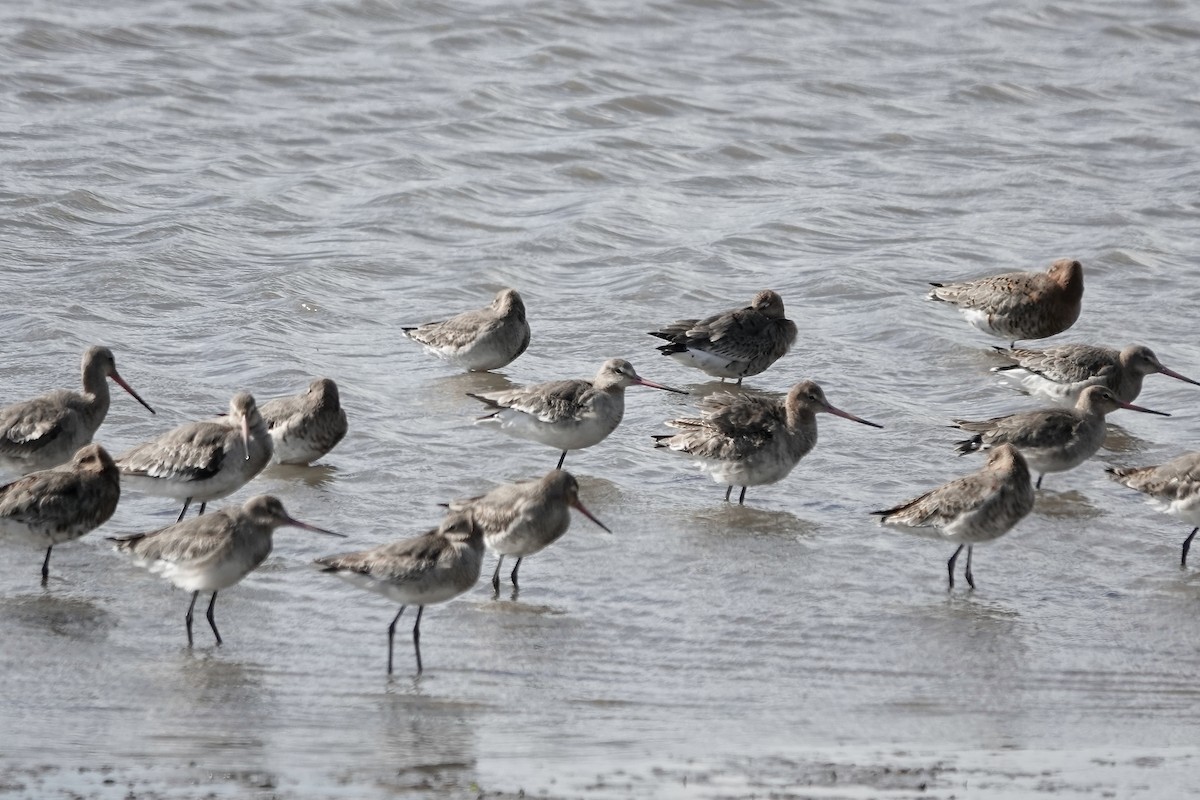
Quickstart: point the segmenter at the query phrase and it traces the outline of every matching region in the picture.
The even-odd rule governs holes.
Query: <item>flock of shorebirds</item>
[[[303,394],[258,404],[244,391],[232,397],[227,415],[178,427],[113,459],[93,438],[109,407],[109,377],[153,413],[152,409],[117,372],[111,350],[92,346],[83,356],[82,393],[60,390],[0,409],[0,470],[24,475],[0,489],[0,537],[27,540],[45,549],[41,582],[47,583],[52,546],[78,538],[108,521],[116,509],[122,487],[183,502],[177,523],[151,532],[110,537],[117,549],[193,595],[185,619],[189,647],[194,609],[201,592],[211,593],[206,616],[218,646],[222,643],[213,614],[217,593],[238,583],[270,555],[274,529],[287,525],[339,536],[290,517],[277,497],[262,495],[205,516],[206,504],[236,492],[273,461],[305,465],[326,455],[346,434],[347,422],[334,381],[320,377]],[[1031,511],[1044,474],[1073,469],[1097,452],[1105,440],[1105,416],[1116,409],[1162,414],[1133,404],[1145,376],[1157,373],[1200,385],[1163,365],[1148,347],[1133,345],[1121,350],[1072,343],[1039,350],[1016,347],[1017,341],[1049,337],[1068,329],[1080,315],[1084,270],[1078,261],[1063,259],[1044,272],[1013,272],[959,283],[933,284],[930,299],[955,305],[974,327],[1012,343],[998,350],[1012,363],[994,370],[1024,392],[1053,402],[1054,406],[978,421],[954,420],[971,437],[958,444],[959,453],[990,450],[983,468],[889,509],[873,512],[885,522],[958,544],[946,567],[952,589],[957,557],[967,548],[965,578],[973,589],[972,546],[1001,537]],[[367,550],[316,559],[319,568],[401,604],[388,629],[388,673],[392,672],[395,628],[406,607],[417,606],[412,640],[420,674],[420,620],[425,606],[447,601],[469,590],[480,578],[485,546],[499,555],[491,583],[498,596],[503,557],[516,557],[510,578],[515,589],[522,559],[543,549],[566,533],[572,507],[608,531],[580,502],[578,481],[562,468],[568,451],[594,446],[614,431],[624,415],[624,389],[635,385],[687,393],[640,377],[628,360],[609,359],[591,380],[563,380],[473,395],[487,410],[476,422],[562,451],[556,468],[539,479],[502,485],[481,496],[452,501],[440,526],[423,535]],[[725,500],[740,486],[739,505],[748,488],[783,480],[817,442],[816,413],[829,413],[869,426],[882,427],[832,406],[817,383],[804,380],[779,399],[735,390],[713,393],[700,401],[697,415],[665,422],[678,432],[653,436],[655,446],[687,456],[726,489]],[[662,354],[724,381],[757,376],[788,352],[798,332],[776,291],[759,291],[750,304],[700,319],[682,319],[653,332]],[[484,372],[504,367],[526,350],[531,337],[523,302],[517,291],[504,288],[489,306],[402,331],[430,352],[461,369]],[[1200,453],[1190,453],[1162,465],[1107,471],[1195,527],[1183,544],[1182,563],[1200,526]],[[184,519],[192,502],[200,503],[198,516]]]

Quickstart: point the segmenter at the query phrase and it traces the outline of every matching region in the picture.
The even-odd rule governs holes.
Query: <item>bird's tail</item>
[[[981,449],[983,444],[983,438],[981,434],[966,440],[956,442],[956,449],[960,456],[975,452]]]

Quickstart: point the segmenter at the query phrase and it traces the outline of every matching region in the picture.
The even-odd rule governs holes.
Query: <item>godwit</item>
[[[826,399],[822,388],[813,381],[804,381],[793,386],[784,400],[752,395],[721,393],[710,395],[700,402],[700,418],[685,418],[668,421],[666,425],[681,429],[681,433],[654,436],[656,447],[666,448],[694,457],[702,470],[710,474],[717,483],[727,485],[726,502],[736,484],[742,487],[738,503],[743,505],[747,486],[774,483],[784,478],[817,443],[816,413],[824,412],[878,428],[882,426],[835,408]]]
[[[481,496],[451,502],[448,507],[455,512],[468,511],[483,531],[485,544],[499,555],[492,581],[494,591],[499,594],[500,568],[505,555],[518,557],[510,576],[515,589],[518,585],[518,571],[523,558],[538,552],[559,539],[567,530],[570,524],[569,508],[574,508],[607,532],[612,532],[585,508],[578,497],[578,483],[572,475],[562,470],[554,470],[537,480],[502,485]]]
[[[33,473],[0,488],[0,533],[7,538],[18,538],[46,548],[41,574],[43,586],[48,581],[50,556],[54,545],[76,539],[105,523],[116,510],[120,493],[119,472],[112,458],[99,444],[91,443],[79,449],[68,465]]]
[[[0,467],[22,474],[50,468],[68,462],[83,445],[90,442],[105,418],[110,404],[110,395],[106,378],[111,378],[150,412],[155,412],[117,372],[112,351],[105,347],[92,346],[84,353],[82,361],[82,393],[59,390],[0,409]]]
[[[340,405],[338,387],[332,379],[319,378],[312,381],[304,394],[270,400],[261,406],[260,411],[270,433],[275,460],[282,464],[308,464],[322,457],[334,448],[346,434],[348,426],[345,412]]]
[[[1061,259],[1054,262],[1045,273],[1029,272],[1012,272],[964,282],[946,284],[932,283],[934,289],[927,295],[930,299],[948,302],[958,307],[969,323],[983,332],[1011,341],[1014,347],[1017,340],[1046,338],[1068,329],[1079,317],[1083,289],[1083,268],[1078,260]]]
[[[1026,393],[1073,406],[1082,390],[1091,385],[1107,386],[1122,401],[1131,402],[1139,396],[1144,376],[1159,373],[1195,385],[1199,383],[1164,366],[1150,348],[1140,345],[1130,345],[1121,350],[1080,344],[1066,344],[1040,350],[996,347],[995,349],[1015,363],[992,369],[1003,377],[1014,379]]]
[[[1136,468],[1107,468],[1106,472],[1115,480],[1146,495],[1148,499],[1166,513],[1174,515],[1186,523],[1195,526],[1182,545],[1181,566],[1185,567],[1190,546],[1200,527],[1200,452],[1193,452],[1178,457],[1161,465]]]
[[[497,293],[489,307],[465,312],[445,320],[401,329],[406,336],[424,345],[427,351],[452,364],[468,371],[486,371],[500,368],[512,362],[526,350],[530,340],[530,331],[522,298],[516,290],[504,289]]]
[[[273,449],[271,437],[251,395],[242,391],[231,399],[228,415],[211,420],[185,424],[149,442],[137,446],[118,457],[117,464],[128,487],[152,495],[173,498],[185,502],[178,519],[182,520],[192,500],[201,502],[200,514],[204,513],[207,502],[225,497],[241,488],[262,470],[270,460]]]
[[[1171,415],[1121,401],[1109,388],[1093,385],[1084,390],[1073,408],[1054,408],[1017,413],[981,421],[955,420],[954,427],[977,434],[970,439],[956,443],[960,455],[1006,443],[1011,444],[1020,450],[1031,468],[1040,474],[1035,487],[1040,488],[1044,474],[1073,469],[1098,451],[1106,437],[1105,416],[1118,408],[1165,416]]]
[[[206,616],[219,647],[223,643],[213,617],[217,593],[236,584],[263,562],[272,551],[274,530],[285,525],[328,535],[343,536],[299,521],[289,516],[277,496],[261,495],[250,498],[241,507],[227,507],[205,516],[200,516],[151,532],[109,538],[119,550],[131,554],[138,565],[164,577],[176,586],[193,593],[185,619],[189,648],[193,645],[192,627],[194,607],[200,592],[212,592]]]
[[[599,443],[619,425],[624,413],[624,391],[628,386],[639,385],[683,394],[687,392],[642,379],[629,362],[621,359],[610,359],[604,363],[593,380],[562,380],[488,393],[467,395],[496,410],[480,418],[475,422],[494,424],[509,435],[542,443],[562,451],[557,467],[561,469],[568,451],[586,448]]]
[[[992,541],[1003,535],[1031,511],[1034,505],[1034,493],[1026,460],[1013,445],[1004,444],[992,449],[983,468],[976,472],[948,483],[916,498],[889,509],[870,512],[880,516],[882,524],[915,528],[917,533],[958,543],[958,547],[948,562],[949,588],[954,587],[954,565],[964,546],[968,549],[965,576],[970,588],[975,589],[971,566],[973,545]]]
[[[720,379],[735,378],[740,386],[743,378],[761,373],[788,351],[797,336],[796,324],[786,318],[782,298],[774,290],[759,291],[748,307],[728,310],[700,320],[690,319],[679,320],[649,334],[670,342],[657,348],[663,354]]]
[[[380,594],[401,606],[388,628],[388,675],[393,673],[393,645],[396,625],[408,605],[419,606],[412,634],[418,674],[422,672],[419,626],[424,606],[448,601],[470,589],[480,577],[484,544],[482,530],[472,519],[470,513],[450,513],[437,528],[420,536],[359,552],[328,556],[315,560],[326,572],[330,572],[359,587]]]

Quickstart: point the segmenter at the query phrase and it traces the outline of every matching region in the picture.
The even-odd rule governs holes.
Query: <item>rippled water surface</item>
[[[1198,231],[1200,227],[1200,14],[1190,2],[785,2],[535,0],[527,3],[244,0],[20,3],[0,2],[1,401],[77,385],[79,355],[92,342],[112,346],[123,376],[160,412],[155,418],[120,393],[97,439],[116,452],[180,423],[221,411],[238,388],[264,398],[301,390],[313,374],[336,378],[352,421],[348,439],[316,468],[268,471],[230,501],[275,492],[297,517],[347,533],[351,549],[417,534],[437,523],[439,502],[550,469],[556,453],[469,424],[478,407],[464,393],[593,372],[605,357],[628,357],[645,377],[706,393],[715,385],[656,353],[647,329],[744,303],[760,288],[779,290],[802,333],[792,353],[748,385],[772,393],[812,376],[837,406],[887,426],[881,431],[822,416],[820,444],[782,484],[751,488],[745,508],[722,503],[723,488],[648,444],[665,418],[692,410],[696,398],[631,388],[624,423],[604,444],[568,457],[587,504],[615,532],[610,537],[579,518],[564,540],[523,564],[521,594],[493,599],[487,583],[423,617],[425,675],[414,679],[406,624],[393,679],[385,678],[385,630],[395,606],[314,572],[308,562],[339,545],[296,529],[279,532],[274,556],[217,604],[226,646],[184,647],[186,596],[114,554],[102,537],[171,522],[174,504],[130,493],[102,531],[56,549],[49,588],[37,585],[38,551],[9,547],[0,566],[0,795],[18,797],[587,797],[1177,797],[1198,788],[1200,579],[1177,566],[1185,527],[1104,478],[1101,465],[1154,463],[1200,445],[1196,388],[1154,376],[1138,401],[1174,417],[1116,413],[1108,448],[1081,469],[1048,477],[1036,509],[1011,535],[975,555],[976,592],[944,590],[949,546],[880,529],[867,514],[978,466],[954,457],[948,419],[1026,408],[1030,402],[992,382],[990,340],[922,298],[924,283],[1080,258],[1088,271],[1083,317],[1061,340],[1150,345],[1170,368],[1200,378]],[[499,374],[459,375],[400,336],[400,327],[484,304],[501,285],[523,292],[534,331],[529,352]]]

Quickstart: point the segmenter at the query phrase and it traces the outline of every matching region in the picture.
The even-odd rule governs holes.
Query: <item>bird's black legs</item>
[[[193,647],[193,639],[192,628],[194,607],[200,591],[194,591],[185,619],[189,647]]]
[[[52,548],[53,545],[48,546],[41,570],[41,585],[46,586],[48,582],[49,571],[48,567],[50,559]],[[1186,546],[1185,548],[1185,559],[1186,557]]]
[[[517,561],[512,571],[511,576],[511,580],[514,587],[514,590],[518,588],[518,571],[523,557],[518,557]]]
[[[189,496],[185,501],[182,509],[177,519],[177,523],[182,521],[191,503],[191,499]]]
[[[420,637],[420,632],[419,628],[421,617],[423,613],[423,606],[419,606],[413,631],[413,639],[417,665],[417,674],[419,675],[423,670],[419,645]]]
[[[217,591],[213,591],[207,611],[206,617],[214,634],[218,646],[222,645],[222,640],[216,625],[214,617],[214,609],[217,596]]]
[[[197,516],[204,515],[207,503],[206,502],[202,502],[198,511]]]
[[[397,624],[406,606],[401,606],[388,628],[388,663],[387,672],[390,676],[393,671],[393,646],[395,630]]]
[[[734,486],[731,485],[727,487],[727,491],[725,497],[725,501],[728,502],[730,501],[731,493]]]
[[[746,486],[743,486],[740,493],[739,498],[738,505],[744,505],[744,500],[747,488]]]
[[[1193,539],[1200,530],[1200,526],[1193,529],[1183,544],[1182,548],[1181,567],[1186,567],[1187,558],[1191,543]],[[45,581],[46,577],[46,569],[44,566],[43,571],[43,584]],[[49,557],[49,551],[47,554],[47,562]]]
[[[561,454],[560,458],[556,467],[556,469],[562,469],[563,464],[568,451],[564,450]]]
[[[1037,481],[1035,485],[1035,489],[1041,489],[1042,480],[1044,477],[1044,473],[1039,475]]]
[[[959,545],[959,546],[949,560],[948,563],[949,589],[953,589],[954,585],[954,570],[957,558],[966,545]]]
[[[968,545],[967,550],[967,559],[965,572],[965,576],[969,585],[972,590],[975,589],[971,567],[972,563],[972,556],[973,546]]]
[[[500,570],[503,559],[503,555],[499,555],[497,565],[492,580],[495,595],[499,596],[499,578]]]

